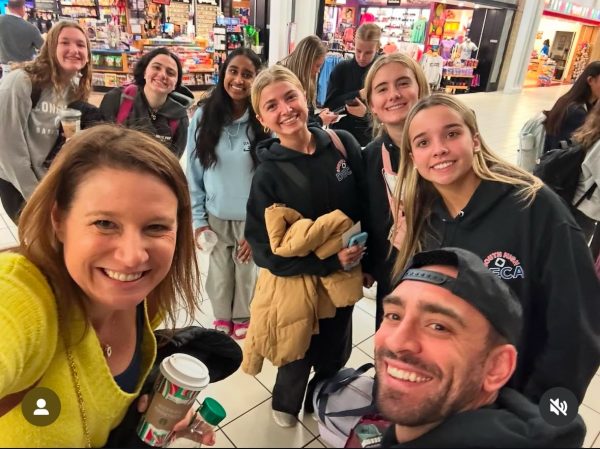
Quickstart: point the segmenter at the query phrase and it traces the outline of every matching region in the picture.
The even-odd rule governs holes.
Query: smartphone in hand
[[[356,246],[356,245],[364,247],[366,244],[368,236],[368,232],[363,232],[356,234],[351,237],[350,238],[348,242],[348,247]]]
[[[359,104],[358,100],[355,97],[354,99],[346,100],[345,105],[348,106],[358,106]]]

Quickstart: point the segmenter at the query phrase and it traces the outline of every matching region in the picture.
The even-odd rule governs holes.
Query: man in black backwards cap
[[[579,416],[565,426],[553,426],[544,421],[537,405],[515,390],[505,387],[516,367],[517,354],[516,347],[522,324],[522,311],[518,299],[505,283],[485,267],[478,256],[459,248],[445,248],[417,254],[397,281],[395,289],[384,300],[384,316],[382,324],[375,336],[375,356],[377,376],[377,405],[382,414],[394,424],[385,433],[381,447],[581,447],[585,433],[585,426]]]

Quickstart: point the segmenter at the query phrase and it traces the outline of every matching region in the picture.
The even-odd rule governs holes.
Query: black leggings
[[[331,377],[344,367],[350,355],[352,348],[352,316],[353,306],[337,309],[335,317],[319,320],[319,334],[313,335],[309,348],[304,358],[279,367],[273,393],[272,406],[274,410],[296,415],[300,412],[306,392],[306,399],[304,403],[304,409],[306,413],[313,413],[312,400],[314,389],[319,381]],[[311,367],[314,367],[315,373],[314,377],[308,383]]]
[[[25,199],[17,189],[10,183],[0,178],[0,199],[7,214],[16,225],[17,223],[19,214],[25,203]]]

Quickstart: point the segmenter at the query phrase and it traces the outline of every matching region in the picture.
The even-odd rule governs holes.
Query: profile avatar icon
[[[49,415],[49,411],[46,408],[46,401],[41,398],[36,401],[37,409],[32,413],[36,416],[45,416]]]

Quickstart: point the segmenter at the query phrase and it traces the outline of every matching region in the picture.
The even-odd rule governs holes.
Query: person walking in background
[[[482,139],[473,111],[454,97],[438,94],[421,100],[413,107],[406,120],[402,139],[400,163],[395,199],[403,202],[406,221],[406,232],[394,268],[394,275],[401,273],[412,256],[419,251],[451,246],[466,249],[478,255],[489,269],[506,281],[519,298],[523,309],[524,324],[522,337],[518,343],[519,363],[509,385],[537,403],[545,391],[558,385],[570,389],[580,402],[600,363],[600,282],[595,273],[592,259],[583,235],[563,201],[536,177],[495,155]]]
[[[348,115],[331,127],[335,129],[342,129],[351,133],[362,146],[366,146],[372,139],[372,134],[362,91],[364,78],[376,57],[380,46],[381,30],[375,23],[364,23],[358,28],[355,38],[355,56],[352,60],[342,61],[336,65],[330,76],[325,103],[326,107],[333,111],[337,111],[344,107]]]
[[[24,19],[25,13],[25,0],[9,0],[7,6],[7,10],[5,15],[0,16],[0,67],[2,71],[0,78],[6,76],[9,72],[11,63],[25,62],[33,59],[36,51],[42,47],[44,41],[40,32],[36,27]]]
[[[600,228],[598,224],[600,220],[600,103],[597,102],[588,115],[582,127],[576,130],[572,137],[573,142],[581,145],[586,154],[581,167],[581,174],[573,200],[573,205],[578,204],[577,207],[572,207],[573,215],[583,231],[587,241],[589,242],[593,258],[597,259],[600,253]]]
[[[260,123],[279,137],[260,143],[257,153],[261,162],[253,178],[247,208],[246,237],[252,248],[254,258],[258,266],[278,277],[310,275],[323,277],[359,263],[363,253],[362,247],[356,246],[341,249],[338,253],[321,260],[314,252],[302,257],[283,257],[273,253],[265,220],[265,210],[275,204],[284,204],[307,219],[314,220],[339,208],[354,224],[362,218],[361,190],[362,169],[360,146],[349,133],[342,131],[337,132],[346,152],[345,158],[332,141],[330,135],[319,127],[307,127],[308,106],[303,86],[293,73],[279,64],[259,73],[252,88],[252,104]],[[331,376],[344,366],[351,352],[352,320],[352,306],[337,307],[334,317],[318,320],[318,334],[311,334],[310,345],[304,357],[279,367],[273,393],[272,409],[275,422],[281,427],[291,427],[297,423],[296,417],[302,408],[305,395],[304,408],[306,413],[312,412],[312,393],[318,381]],[[308,381],[312,367],[316,373],[310,383]]]
[[[547,39],[543,41],[543,45],[540,51],[540,54],[545,56],[549,56],[550,44],[550,43],[549,39]]]
[[[74,22],[62,21],[55,25],[49,33],[38,57],[33,61],[14,66],[13,70],[0,82],[0,116],[3,120],[0,124],[0,198],[7,214],[16,224],[19,211],[47,171],[47,159],[59,136],[60,123],[59,112],[75,101],[87,101],[91,88],[92,69],[90,64],[91,54],[89,41],[82,27]]]
[[[316,103],[317,79],[320,70],[324,62],[327,51],[325,46],[318,36],[312,35],[306,37],[299,42],[292,53],[282,60],[279,63],[293,72],[300,81],[306,93],[309,109],[309,121],[321,125],[327,126],[337,118],[337,114],[333,113],[327,108],[321,110],[319,114],[315,114]]]
[[[370,110],[373,122],[372,126],[377,136],[363,151],[366,192],[365,198],[366,220],[364,227],[369,234],[368,245],[368,252],[363,261],[364,272],[370,274],[377,282],[376,305],[376,328],[378,328],[383,316],[382,300],[391,290],[391,272],[398,251],[392,244],[397,233],[393,229],[393,210],[390,203],[395,187],[395,178],[399,167],[401,138],[405,120],[411,108],[420,99],[429,95],[429,86],[421,67],[409,56],[399,52],[377,59],[371,67],[365,79],[365,88],[366,100]]]
[[[177,56],[164,47],[160,47],[143,55],[134,67],[134,84],[114,88],[105,95],[100,105],[100,109],[106,120],[148,132],[172,150],[177,157],[181,157],[185,149],[189,122],[187,110],[193,103],[194,98],[192,93],[181,84],[183,72],[182,65]]]
[[[559,98],[550,110],[544,111],[546,118],[544,125],[546,132],[546,136],[544,144],[544,152],[548,151],[552,149],[561,148],[561,142],[570,142],[573,132],[578,128],[582,126],[588,113],[596,102],[600,96],[600,61],[593,61],[587,66],[568,92]]]
[[[209,95],[203,99],[193,118],[188,132],[187,153],[187,176],[190,187],[196,243],[202,233],[209,230],[215,232],[218,240],[211,252],[208,273],[206,280],[206,291],[211,302],[215,318],[214,325],[216,329],[239,338],[245,337],[250,317],[250,303],[256,281],[257,270],[252,258],[252,250],[244,236],[246,209],[252,178],[258,162],[256,151],[257,143],[271,136],[264,132],[251,107],[250,98],[252,82],[261,68],[261,59],[248,48],[240,48],[231,52],[220,69],[219,82]]]

